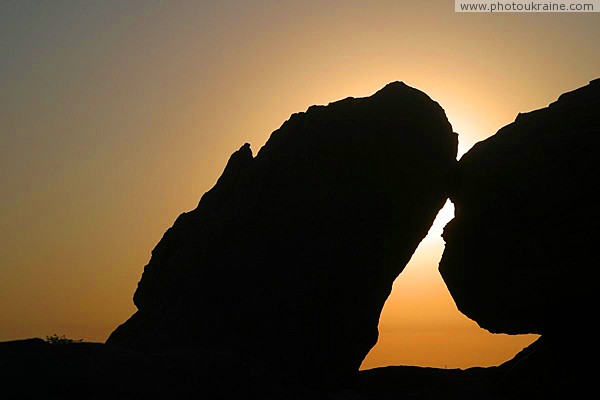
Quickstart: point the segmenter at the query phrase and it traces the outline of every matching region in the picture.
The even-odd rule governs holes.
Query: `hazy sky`
[[[131,298],[152,249],[181,212],[194,209],[201,195],[213,186],[232,152],[248,141],[255,152],[292,113],[350,96],[369,96],[390,81],[400,80],[425,92],[441,104],[459,137],[461,154],[514,119],[517,114],[546,106],[564,92],[579,87],[600,76],[600,14],[456,14],[453,1],[148,1],[48,1],[6,0],[0,6],[0,340],[57,334],[103,342],[111,331],[135,311]],[[436,270],[444,242],[438,237],[444,222],[438,222],[398,281],[381,317],[381,340],[362,366],[405,364],[457,367],[496,364],[505,360],[536,337],[490,335],[458,312]],[[452,212],[450,205],[443,216],[447,222]]]

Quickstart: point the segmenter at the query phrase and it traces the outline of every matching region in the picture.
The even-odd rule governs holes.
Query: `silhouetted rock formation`
[[[591,331],[583,332],[573,332],[569,334],[564,333],[558,336],[543,336],[520,352],[511,360],[506,362],[498,367],[498,377],[496,381],[496,390],[511,399],[584,399],[597,390],[595,380],[597,359],[594,352],[590,353],[590,344],[593,340]]]
[[[216,186],[204,195],[195,211],[182,214],[156,247],[133,299],[140,310],[110,336],[108,343],[48,343],[40,339],[0,342],[0,394],[9,399],[118,399],[177,398],[311,400],[448,399],[513,399],[586,398],[595,388],[591,332],[587,326],[594,309],[592,269],[600,222],[600,79],[587,86],[563,95],[547,108],[519,116],[515,122],[467,152],[455,170],[456,139],[442,109],[424,94],[401,83],[390,84],[368,99],[347,99],[291,116],[254,158],[247,144],[233,154]],[[357,372],[360,363],[377,338],[377,319],[394,282],[445,201],[450,184],[457,215],[444,232],[447,245],[439,268],[460,310],[492,332],[544,334],[538,340],[501,366],[461,370],[398,366]]]
[[[396,81],[368,98],[349,98],[324,106],[312,106],[304,113],[295,114],[276,131],[254,159],[248,144],[233,154],[215,187],[204,195],[196,209],[180,216],[155,248],[133,298],[139,311],[114,331],[107,342],[149,353],[185,346],[214,349],[250,355],[272,365],[307,376],[332,382],[357,371],[364,357],[376,342],[378,318],[394,281],[409,260],[447,198],[449,176],[456,163],[457,138],[441,107],[424,93]]]
[[[444,232],[446,247],[439,269],[459,309],[488,331],[513,334],[528,333],[559,335],[586,324],[595,312],[596,283],[591,277],[597,265],[597,245],[600,240],[600,80],[595,80],[587,86],[565,94],[547,108],[519,115],[513,123],[499,130],[497,134],[477,144],[459,161],[458,182],[451,195],[456,208],[456,218],[449,223]]]
[[[298,380],[250,359],[224,353],[212,352],[191,348],[149,355],[102,343],[49,344],[38,338],[0,343],[0,397],[4,399],[78,399],[150,399],[154,398],[175,399],[257,399],[280,400],[285,399],[304,400],[320,398],[321,394],[303,386]]]
[[[377,368],[359,372],[353,382],[334,390],[317,390],[295,378],[250,359],[228,354],[189,348],[148,355],[101,343],[49,344],[40,339],[32,339],[0,343],[0,378],[2,398],[11,399],[140,399],[157,398],[238,400],[242,399],[289,400],[376,400],[391,399],[436,400],[492,399],[505,400],[536,399],[580,399],[590,397],[595,382],[592,376],[594,359],[589,354],[590,337],[572,337],[570,341],[542,337],[507,362],[497,367],[458,369],[445,369],[404,366]]]

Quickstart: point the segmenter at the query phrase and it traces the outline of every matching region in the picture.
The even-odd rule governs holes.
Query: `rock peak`
[[[387,88],[394,88],[405,87],[409,87],[407,84],[402,81],[394,81],[389,83],[381,90],[385,90]]]
[[[376,92],[379,93],[384,93],[400,91],[404,91],[407,89],[414,89],[406,84],[402,81],[394,81],[387,84],[381,89]]]

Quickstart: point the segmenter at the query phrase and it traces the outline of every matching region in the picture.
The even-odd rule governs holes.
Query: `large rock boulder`
[[[592,277],[598,264],[597,246],[600,241],[600,80],[595,80],[588,85],[563,95],[549,107],[518,116],[513,123],[501,129],[493,136],[475,145],[459,162],[457,183],[451,195],[456,211],[456,218],[447,225],[444,234],[446,246],[439,269],[460,311],[491,332],[515,334],[533,333],[563,335],[578,327],[586,327],[595,312],[596,281]]]
[[[441,107],[422,92],[396,81],[367,98],[349,98],[323,106],[313,106],[303,113],[295,114],[274,133],[255,158],[247,144],[234,153],[214,188],[205,194],[195,210],[180,215],[153,251],[133,299],[139,311],[111,334],[107,342],[149,353],[180,347],[196,347],[249,355],[269,364],[316,379],[335,381],[357,371],[364,357],[377,341],[379,316],[394,280],[406,265],[447,198],[449,176],[456,163],[457,139]]]

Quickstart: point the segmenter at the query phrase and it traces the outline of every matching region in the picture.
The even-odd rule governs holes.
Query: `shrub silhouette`
[[[75,339],[66,338],[65,335],[59,336],[56,334],[54,334],[50,336],[46,336],[46,337],[45,341],[50,344],[70,344],[83,341],[83,339],[73,340]]]

